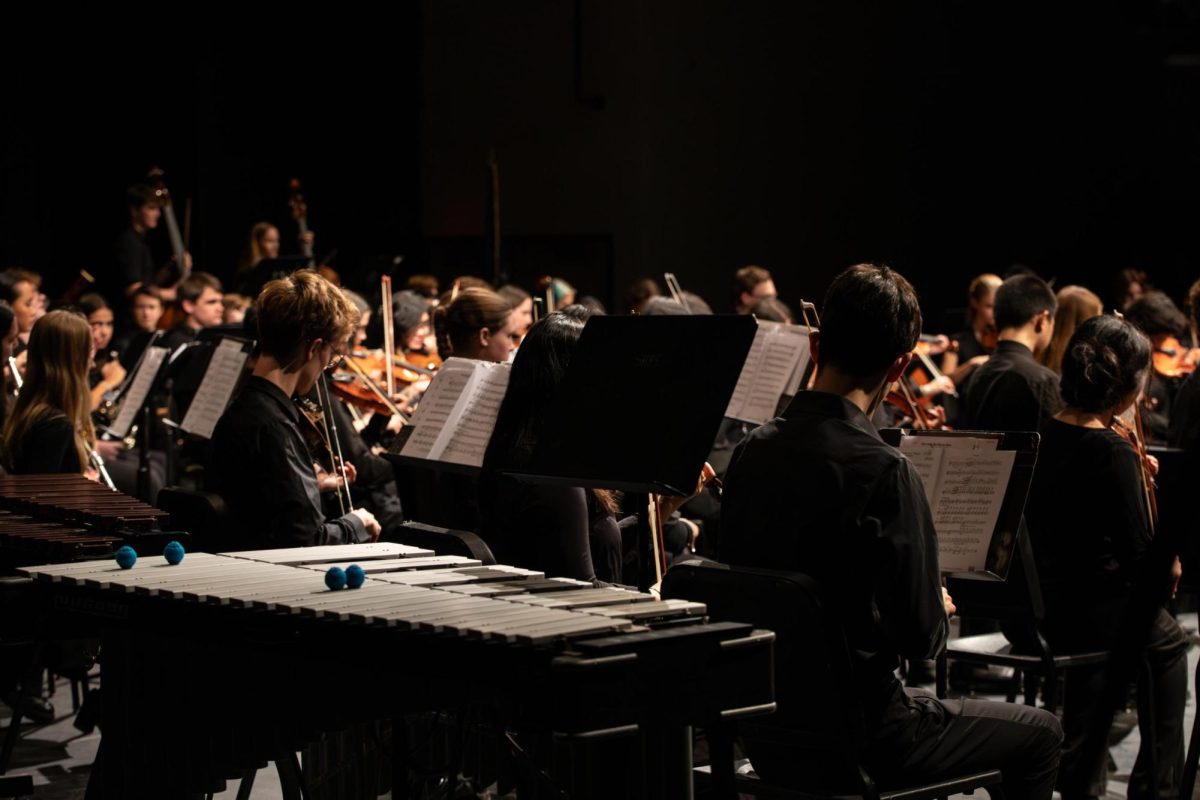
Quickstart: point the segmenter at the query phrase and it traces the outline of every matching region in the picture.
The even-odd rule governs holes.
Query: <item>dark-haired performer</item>
[[[799,393],[780,417],[750,433],[735,452],[725,480],[722,520],[722,560],[746,566],[804,571],[822,584],[828,606],[838,613],[854,659],[854,677],[868,737],[865,758],[874,775],[889,782],[924,781],[985,768],[1000,768],[1009,800],[1051,797],[1062,734],[1054,715],[1030,707],[972,700],[944,701],[906,691],[894,675],[900,657],[931,659],[945,643],[952,603],[940,585],[937,544],[925,492],[916,470],[904,456],[881,440],[869,418],[907,366],[922,326],[917,298],[906,279],[886,267],[861,265],[849,268],[834,281],[823,303],[821,331],[813,334],[812,351],[820,366],[813,391]],[[764,779],[785,782],[798,775],[795,750],[757,752],[748,746],[748,755]]]
[[[166,300],[173,300],[175,296],[175,285],[170,282],[170,265],[161,268],[155,264],[151,250],[146,241],[146,234],[158,226],[163,211],[152,187],[144,184],[136,184],[126,191],[126,204],[129,216],[129,225],[118,238],[115,244],[114,274],[105,287],[113,304],[131,296],[140,286],[157,287],[160,295]],[[191,268],[191,255],[185,252],[186,268]]]
[[[1066,407],[1043,425],[1038,460],[1025,512],[1045,604],[1044,632],[1056,653],[1092,652],[1112,648],[1138,567],[1149,546],[1151,537],[1138,460],[1129,442],[1110,429],[1114,418],[1133,404],[1150,365],[1151,343],[1130,323],[1106,315],[1087,319],[1075,332],[1064,354],[1061,385]],[[1165,608],[1159,608],[1143,654],[1152,671],[1152,685],[1139,691],[1139,717],[1142,721],[1142,747],[1130,779],[1129,798],[1177,797],[1183,762],[1183,717],[1187,677],[1187,639]],[[1064,800],[1105,795],[1106,751],[1084,752],[1089,707],[1096,702],[1095,685],[1101,670],[1079,669],[1066,693],[1064,712],[1065,743],[1058,785]],[[1157,774],[1148,775],[1148,758],[1153,751]],[[1164,602],[1172,579],[1162,575]]]
[[[222,283],[215,277],[208,273],[196,271],[179,283],[177,289],[179,306],[184,315],[184,319],[167,333],[163,345],[173,350],[182,345],[195,340],[201,330],[221,325],[223,321],[223,304]]]
[[[1022,274],[1006,279],[995,292],[994,316],[998,334],[998,344],[989,359],[975,370],[966,395],[962,423],[963,428],[994,431],[1036,431],[1045,420],[1057,413],[1062,406],[1056,373],[1037,362],[1036,357],[1049,346],[1053,333],[1057,300],[1050,286],[1036,275]]]
[[[337,519],[326,519],[321,509],[320,488],[335,488],[341,477],[318,475],[311,455],[299,430],[300,414],[291,398],[309,393],[323,371],[343,353],[360,317],[357,308],[333,285],[313,272],[300,272],[267,284],[257,301],[260,355],[241,393],[216,425],[206,473],[207,488],[219,494],[228,506],[232,537],[238,549],[271,548],[372,541],[379,537],[380,527],[371,512],[357,508]],[[348,469],[347,479],[354,481],[353,469]]]

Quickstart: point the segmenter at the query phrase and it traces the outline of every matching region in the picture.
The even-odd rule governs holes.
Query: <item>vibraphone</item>
[[[78,474],[0,476],[0,569],[29,564],[66,562],[108,556],[120,545],[129,544],[142,553],[160,553],[168,540],[179,539],[186,546],[190,540],[186,533],[167,534],[157,530],[167,513]]]
[[[318,731],[420,711],[484,707],[500,724],[585,739],[638,733],[651,751],[640,796],[681,797],[690,793],[691,724],[716,729],[735,718],[773,711],[772,634],[746,625],[705,623],[703,605],[561,579],[549,579],[534,571],[444,556],[392,543],[219,554],[190,554],[176,567],[159,558],[142,559],[130,570],[99,562],[24,568],[42,589],[105,619],[105,713],[99,766],[104,797],[171,797],[220,788],[224,779],[302,745]],[[324,586],[324,571],[353,561],[369,576],[361,589],[333,591]],[[571,796],[589,796],[587,779],[576,777]]]

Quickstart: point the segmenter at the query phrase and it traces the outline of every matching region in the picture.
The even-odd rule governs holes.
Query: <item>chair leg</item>
[[[276,760],[276,767],[280,777],[283,800],[304,800],[309,794],[304,786],[303,775],[296,754],[292,752],[279,754]]]
[[[249,800],[253,789],[257,770],[253,768],[244,771],[235,800]]]
[[[1045,684],[1043,692],[1044,707],[1054,713],[1059,707],[1059,698],[1058,693],[1059,676],[1056,671],[1050,670],[1044,677]],[[1037,705],[1034,701],[1028,705]]]
[[[1017,697],[1020,690],[1022,679],[1024,675],[1022,670],[1014,668],[1012,677],[1009,683],[1008,689],[1006,693],[1006,702],[1010,703],[1015,703]]]
[[[10,722],[5,732],[3,743],[0,747],[0,775],[6,774],[12,754],[19,735],[20,725],[22,717],[20,712],[14,709]]]
[[[1040,687],[1041,680],[1041,676],[1036,673],[1027,671],[1024,675],[1024,701],[1026,705],[1036,707],[1038,691]]]
[[[729,728],[719,722],[705,730],[709,746],[709,759],[715,795],[719,798],[737,798],[737,792],[735,780],[733,740]]]

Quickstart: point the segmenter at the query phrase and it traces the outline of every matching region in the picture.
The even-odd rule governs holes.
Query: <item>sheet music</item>
[[[798,370],[802,375],[809,353],[808,331],[803,327],[760,321],[754,342],[748,355],[726,412],[727,417],[762,425],[775,417],[780,398],[785,394],[792,383],[799,384]]]
[[[131,426],[142,409],[162,363],[169,352],[168,348],[152,346],[147,349],[124,400],[119,415],[109,430],[117,438],[127,437]]]
[[[481,467],[496,421],[499,410],[507,389],[511,368],[509,364],[489,364],[483,364],[459,422],[438,458],[446,462]]]
[[[243,350],[242,343],[232,339],[222,339],[214,350],[202,380],[180,426],[182,430],[207,439],[211,437],[216,424],[228,405],[231,396],[241,376],[248,354]]]
[[[451,358],[444,362],[435,374],[411,421],[412,433],[401,451],[401,455],[424,459],[432,458],[431,454],[441,434],[453,416],[467,384],[474,374],[474,362],[466,359]]]
[[[992,536],[995,531],[1015,460],[1016,451],[997,449],[998,440],[994,437],[924,436],[904,436],[901,440],[901,449],[914,465],[921,476],[932,513],[939,544],[939,565],[944,572],[985,570]]]

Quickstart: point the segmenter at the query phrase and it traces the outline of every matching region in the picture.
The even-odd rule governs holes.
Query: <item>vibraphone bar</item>
[[[147,786],[172,786],[210,791],[246,767],[302,746],[321,730],[411,713],[481,705],[497,725],[556,732],[562,741],[589,741],[598,735],[651,736],[674,754],[658,767],[680,786],[690,781],[688,725],[718,728],[728,720],[772,711],[771,658],[773,635],[747,625],[706,623],[704,605],[550,577],[536,571],[445,556],[395,543],[220,554],[190,553],[175,567],[160,557],[143,558],[127,571],[112,562],[73,563],[25,568],[42,592],[87,600],[67,606],[104,617],[106,698],[128,712],[103,729],[105,797],[136,797]],[[330,590],[323,572],[354,563],[368,575],[360,589]]]

